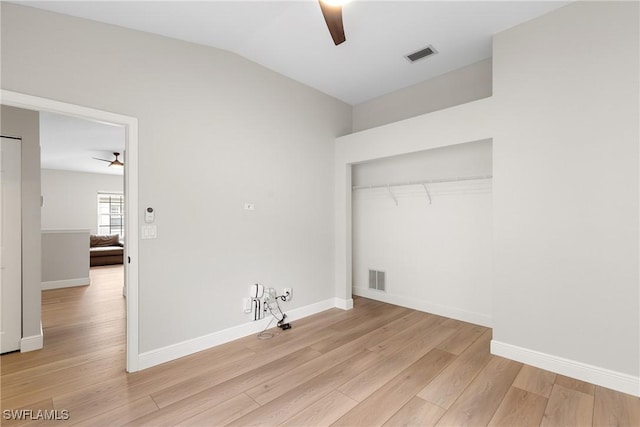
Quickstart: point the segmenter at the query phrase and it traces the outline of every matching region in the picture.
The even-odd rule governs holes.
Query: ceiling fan
[[[318,0],[323,15],[329,31],[336,46],[342,43],[346,40],[342,17],[342,8],[349,0]]]
[[[102,161],[107,162],[109,163],[108,167],[123,167],[124,165],[118,158],[120,154],[121,153],[115,152],[114,153],[115,159],[113,160],[109,160],[105,159],[97,158],[94,157],[93,159]]]

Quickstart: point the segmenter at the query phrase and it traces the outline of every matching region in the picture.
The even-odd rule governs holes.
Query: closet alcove
[[[490,325],[491,316],[492,250],[492,140],[488,139],[390,157],[352,165],[352,236],[353,294],[483,325]]]

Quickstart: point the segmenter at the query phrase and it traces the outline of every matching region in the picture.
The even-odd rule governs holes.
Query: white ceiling
[[[494,34],[564,5],[570,1],[428,1],[424,0],[400,1],[353,0],[343,8],[343,17],[347,41],[339,46],[334,46],[316,0],[278,1],[21,1],[22,4],[229,50],[289,77],[353,105],[420,82],[491,56],[491,41]],[[438,54],[411,64],[404,56],[427,46],[433,44]]]
[[[110,160],[114,158],[113,152],[123,153],[125,146],[125,131],[123,127],[84,120],[63,115],[45,112],[40,112],[40,123],[41,167],[47,169],[53,169],[116,175],[123,175],[123,168],[108,167],[109,163],[93,159],[94,157]],[[124,156],[120,155],[119,159],[124,162]]]

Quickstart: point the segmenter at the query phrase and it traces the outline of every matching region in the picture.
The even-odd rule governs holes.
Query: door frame
[[[22,146],[22,138],[3,134],[0,139],[2,146],[0,150],[0,163],[3,169],[1,173],[11,171],[12,163],[15,168],[14,173],[9,175],[9,181],[16,184],[9,192],[17,195],[18,201],[10,199],[9,208],[13,215],[9,215],[9,221],[5,222],[7,211],[4,198],[5,194],[4,187],[0,191],[0,209],[2,220],[2,247],[0,251],[0,256],[3,260],[3,270],[0,278],[0,282],[4,281],[6,272],[12,272],[18,276],[13,277],[17,282],[11,281],[2,284],[2,294],[0,298],[3,304],[0,310],[2,317],[2,330],[0,330],[0,353],[12,352],[21,349],[22,333],[22,268],[21,264],[22,254],[21,227],[22,229],[21,206],[22,191],[20,187],[22,172],[21,158]],[[3,158],[8,154],[4,151],[12,152],[7,161]],[[4,225],[8,223],[12,224],[9,231]],[[13,242],[7,242],[7,234]],[[6,176],[2,177],[2,187]],[[17,243],[17,248],[13,247],[12,243]],[[7,266],[7,253],[10,258]],[[11,327],[7,328],[6,319]],[[5,145],[5,139],[7,140],[9,145]],[[4,243],[10,243],[5,247]],[[9,247],[9,251],[4,250]]]
[[[139,370],[139,296],[138,219],[138,119],[133,117],[49,99],[1,89],[0,103],[4,105],[32,110],[49,112],[67,115],[88,120],[123,126],[125,130],[125,150],[127,158],[124,166],[125,174],[125,233],[127,240],[125,247],[125,258],[124,262],[126,295],[126,372],[134,372]]]

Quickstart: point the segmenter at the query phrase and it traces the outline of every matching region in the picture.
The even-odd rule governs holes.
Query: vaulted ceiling
[[[565,1],[401,1],[353,0],[344,6],[343,13],[346,42],[334,47],[317,0],[279,1],[236,1],[22,1],[21,4],[228,50],[353,105],[420,82],[492,56],[492,35],[569,3]],[[404,56],[432,44],[439,53],[411,64]]]
[[[277,1],[55,1],[20,1],[20,4],[228,50],[275,71],[353,105],[357,104],[423,81],[492,56],[492,35],[569,3],[569,1],[402,1],[351,0],[342,10],[347,42],[334,46],[317,0]],[[43,167],[101,173],[122,173],[108,168],[105,162],[95,161],[92,157],[111,158],[113,151],[123,151],[124,138],[122,129],[55,115],[42,115],[42,149]],[[433,46],[438,53],[412,63],[404,57],[429,45]],[[87,135],[91,135],[92,144],[87,146]]]

